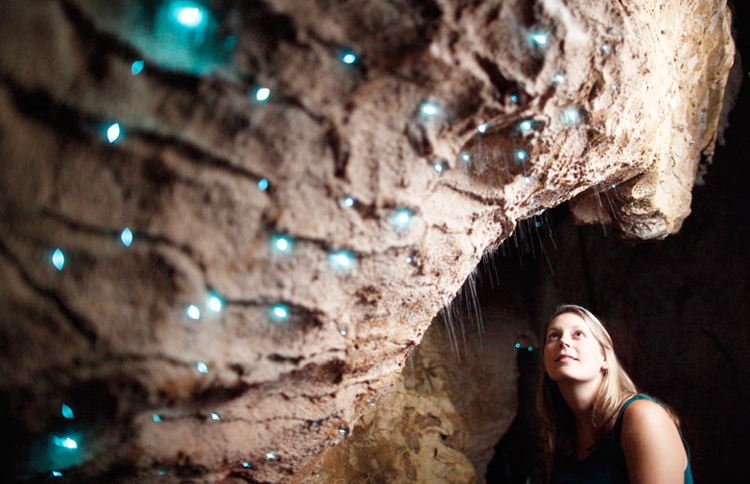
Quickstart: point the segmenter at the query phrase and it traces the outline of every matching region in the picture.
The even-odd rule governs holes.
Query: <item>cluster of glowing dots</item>
[[[516,343],[515,345],[516,349],[521,349],[521,345],[520,343]],[[531,346],[529,346],[526,348],[529,352],[533,351],[533,347]]]
[[[257,102],[264,102],[268,100],[269,99],[271,94],[271,90],[269,88],[265,87],[261,87],[257,89],[256,89],[254,93],[254,96]]]
[[[354,64],[357,60],[357,56],[353,53],[347,51],[342,54],[341,59],[343,63],[350,65]]]
[[[121,134],[121,129],[119,123],[115,122],[108,127],[106,131],[106,136],[109,143],[113,143],[118,140]]]

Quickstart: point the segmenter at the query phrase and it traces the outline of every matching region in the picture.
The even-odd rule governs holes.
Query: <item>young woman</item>
[[[617,360],[611,338],[602,324],[591,312],[579,306],[563,305],[556,310],[543,335],[543,369],[538,397],[549,480],[550,484],[572,483],[689,484],[693,483],[689,460],[689,450],[680,432],[677,419],[665,405],[647,396],[639,394],[634,384]]]

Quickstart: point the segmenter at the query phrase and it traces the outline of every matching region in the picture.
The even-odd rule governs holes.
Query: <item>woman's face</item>
[[[564,381],[579,382],[586,382],[601,378],[601,370],[607,367],[601,346],[587,323],[581,317],[574,313],[563,313],[554,318],[548,326],[544,346],[544,364],[546,372],[552,380],[559,383]]]

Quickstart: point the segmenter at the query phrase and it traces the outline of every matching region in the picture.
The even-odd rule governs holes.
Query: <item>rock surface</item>
[[[676,231],[689,209],[689,195],[701,149],[710,153],[733,47],[725,2],[612,1],[362,2],[214,2],[209,5],[146,1],[12,0],[0,4],[5,26],[0,32],[0,229],[0,333],[5,351],[0,358],[0,421],[7,439],[3,463],[14,476],[46,475],[57,470],[78,481],[143,482],[196,479],[208,482],[274,482],[292,479],[310,459],[340,439],[370,400],[388,389],[439,310],[450,302],[485,252],[509,236],[517,221],[589,190],[617,184],[619,215],[613,222],[627,235],[655,239]],[[575,210],[581,220],[601,220],[583,201]],[[54,440],[75,435],[76,450]],[[62,403],[73,409],[75,419],[61,417]],[[343,62],[346,52],[357,56],[352,65]]]

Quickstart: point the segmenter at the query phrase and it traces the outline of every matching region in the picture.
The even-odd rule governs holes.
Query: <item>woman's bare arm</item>
[[[630,484],[684,484],[684,472],[687,466],[687,455],[680,435],[674,422],[664,408],[651,400],[637,400],[628,406],[623,417],[621,444],[624,452]]]

